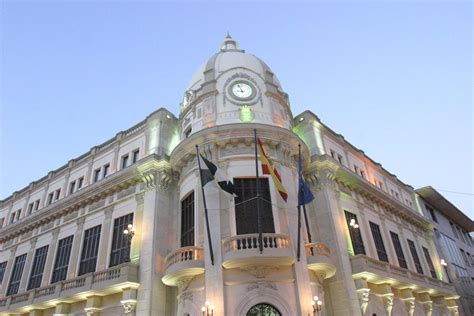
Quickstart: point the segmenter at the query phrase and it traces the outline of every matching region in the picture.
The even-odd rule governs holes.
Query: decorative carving
[[[177,281],[178,290],[179,292],[183,292],[186,291],[188,287],[190,282],[191,282],[194,277],[195,276],[191,277],[181,278],[181,279]]]
[[[120,301],[124,309],[124,312],[126,315],[131,314],[135,311],[137,301],[132,299],[128,300],[124,300]]]
[[[370,289],[366,288],[360,288],[362,289],[357,289],[357,292],[361,309],[363,315],[365,314],[368,306],[369,300]]]
[[[274,283],[266,281],[257,281],[257,282],[249,284],[246,288],[247,292],[251,291],[255,289],[266,289],[264,288],[271,289],[277,291],[277,287]]]
[[[450,313],[450,315],[455,316],[459,316],[459,310],[458,306],[448,306],[448,309]]]
[[[180,305],[184,305],[185,301],[188,300],[192,302],[193,300],[193,293],[191,292],[184,292],[178,296],[178,304]]]
[[[317,280],[320,285],[323,285],[323,283],[326,278],[326,272],[324,271],[313,271],[314,274]]]
[[[423,306],[426,316],[430,316],[432,315],[433,307],[433,302],[431,301],[424,301],[426,302],[421,302],[421,303]]]
[[[142,180],[145,185],[145,191],[151,191],[156,188],[156,184],[155,180],[156,177],[154,172],[148,172],[142,174]]]
[[[144,193],[142,192],[137,194],[136,193],[135,198],[137,205],[140,205],[144,203]]]
[[[269,266],[249,266],[247,267],[241,267],[241,270],[245,271],[257,278],[264,278],[270,273],[273,271],[278,269],[277,267]]]
[[[409,316],[413,316],[414,315],[415,307],[415,298],[411,297],[413,298],[409,298],[405,299],[405,303],[407,310]]]
[[[384,294],[382,297],[383,302],[388,316],[391,316],[391,314],[393,307],[393,294]]]
[[[92,307],[88,307],[90,308],[84,308],[84,310],[86,314],[86,316],[96,316],[100,314],[100,309],[98,308]]]

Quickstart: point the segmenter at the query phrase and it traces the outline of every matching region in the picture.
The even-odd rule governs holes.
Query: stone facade
[[[220,49],[194,76],[185,92],[179,117],[164,109],[159,109],[141,122],[65,165],[0,202],[0,274],[2,278],[0,293],[0,314],[7,315],[246,315],[252,310],[268,308],[284,315],[458,315],[457,294],[440,263],[440,256],[434,242],[432,225],[425,217],[413,188],[405,184],[325,125],[309,110],[293,118],[288,96],[271,70],[264,62],[240,49],[236,41],[227,35]],[[235,182],[255,181],[255,129],[280,173],[289,198],[285,203],[270,177],[264,184],[268,194],[266,223],[274,228],[259,236],[258,231],[240,234],[238,230],[254,226],[252,211],[245,222],[236,199],[211,183],[205,188],[210,234],[208,238],[195,147]],[[297,214],[298,144],[302,149],[304,176],[316,198]],[[40,262],[38,249],[46,246],[48,250],[42,269],[33,267]],[[90,229],[100,226],[100,234],[90,238]],[[302,218],[301,234],[298,229],[298,215]],[[64,241],[71,236],[72,240],[68,249]]]

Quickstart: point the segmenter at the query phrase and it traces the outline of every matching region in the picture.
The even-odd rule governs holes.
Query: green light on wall
[[[251,107],[248,105],[244,105],[240,107],[240,120],[243,122],[249,122],[253,121],[254,118]]]

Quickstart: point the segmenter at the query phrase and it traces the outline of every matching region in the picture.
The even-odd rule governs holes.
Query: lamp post
[[[322,302],[323,301],[319,300],[318,296],[314,296],[313,301],[312,299],[311,303],[313,310],[313,316],[319,315],[319,313],[322,309]]]
[[[131,243],[133,238],[135,234],[135,229],[133,225],[132,224],[128,224],[126,229],[124,229],[123,233],[128,243],[127,251],[127,255],[126,259],[128,263],[129,262],[131,261],[130,259]]]
[[[349,225],[355,229],[359,228],[359,226],[355,220],[356,219],[352,219],[351,218],[350,223]]]
[[[201,307],[202,315],[205,316],[213,316],[214,306],[212,305],[207,301],[206,301],[204,306]]]

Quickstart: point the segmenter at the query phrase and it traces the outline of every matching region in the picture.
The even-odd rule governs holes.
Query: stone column
[[[404,289],[400,290],[400,296],[401,300],[405,303],[406,309],[409,316],[413,316],[414,315],[415,307],[415,298],[411,289]]]
[[[69,264],[68,273],[68,280],[77,276],[78,268],[78,261],[80,261],[82,240],[85,217],[80,217],[76,222],[76,231],[74,235]]]
[[[376,295],[380,297],[381,298],[386,311],[388,316],[391,316],[392,311],[393,307],[393,302],[394,294],[392,291],[390,284],[380,284],[376,286]]]
[[[86,316],[96,316],[100,315],[101,308],[102,304],[102,298],[101,296],[93,295],[94,296],[89,296],[87,297],[86,306],[84,309]]]
[[[124,314],[128,316],[134,316],[137,302],[137,290],[135,289],[127,288],[123,290],[122,295],[122,299],[120,302],[122,305],[124,309]]]
[[[356,292],[358,296],[360,307],[363,316],[364,315],[365,315],[369,303],[370,291],[366,279],[357,279],[359,280],[354,280],[356,287]]]
[[[423,292],[421,293],[417,293],[416,296],[417,301],[422,305],[425,312],[426,316],[430,316],[432,315],[433,307],[433,303],[430,296],[428,292]]]
[[[347,228],[343,209],[339,201],[340,196],[337,191],[336,184],[334,180],[334,172],[335,164],[324,161],[319,167],[318,173],[316,175],[319,181],[314,191],[316,212],[317,219],[316,223],[320,236],[322,242],[331,245],[337,269],[335,276],[325,281],[327,287],[326,296],[331,297],[331,300],[326,301],[326,310],[331,310],[334,314],[349,315],[354,316],[361,315],[361,309],[355,285],[352,276],[351,260],[348,251]]]
[[[52,238],[49,247],[46,261],[45,266],[45,270],[43,274],[42,285],[43,286],[49,283],[51,279],[51,275],[54,268],[54,264],[53,260],[55,257],[56,250],[56,246],[58,241],[59,228],[57,228],[52,231]]]
[[[0,295],[2,296],[6,296],[6,292],[11,276],[12,268],[15,258],[17,247],[18,246],[13,246],[10,250],[10,258],[7,262],[6,268],[4,274],[3,280],[1,284],[1,288]]]
[[[28,251],[22,275],[19,288],[19,293],[26,291],[27,284],[30,274],[31,266],[33,262],[33,258],[35,254],[35,248],[37,240],[37,238],[32,238],[30,241],[30,250]]]
[[[107,269],[107,260],[110,256],[109,251],[109,245],[111,238],[111,224],[112,220],[113,206],[106,209],[104,212],[105,217],[101,228],[101,234],[99,244],[99,253],[102,254],[98,256],[97,263],[97,271],[101,271]]]

